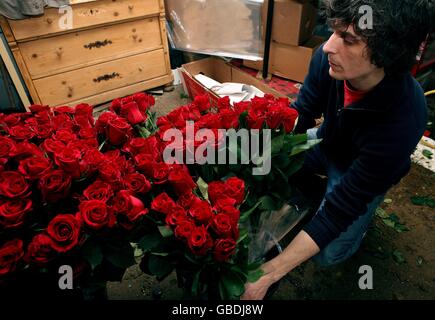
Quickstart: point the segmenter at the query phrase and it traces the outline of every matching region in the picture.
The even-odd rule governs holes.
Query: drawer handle
[[[134,5],[130,5],[128,6],[129,10],[133,10],[134,9]]]
[[[46,21],[48,24],[52,24],[53,23],[53,19],[49,18],[47,18]]]
[[[68,98],[71,98],[73,95],[73,87],[69,86],[68,89]]]
[[[61,57],[63,53],[63,49],[64,48],[60,47],[56,50],[56,53],[59,59],[60,57],[61,59]]]
[[[98,48],[106,46],[113,43],[111,42],[113,41],[106,39],[103,41],[97,41],[89,43],[84,45],[84,48],[92,50],[90,49],[94,48]]]
[[[113,74],[106,74],[102,76],[97,77],[99,78],[94,78],[93,81],[95,82],[108,81],[117,77],[120,77],[120,74],[116,72],[111,73]]]

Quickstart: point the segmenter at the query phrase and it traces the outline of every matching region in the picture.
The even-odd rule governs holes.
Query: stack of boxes
[[[288,79],[299,82],[303,82],[308,72],[310,60],[316,49],[323,43],[324,39],[317,36],[313,36],[313,31],[316,25],[317,19],[317,8],[308,0],[275,0],[270,53],[269,64],[269,73]],[[254,61],[244,60],[244,65],[259,70],[263,69],[263,61]],[[263,34],[266,34],[266,26],[268,1],[264,0],[262,16],[263,24]]]

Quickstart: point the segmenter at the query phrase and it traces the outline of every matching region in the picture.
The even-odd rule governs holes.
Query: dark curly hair
[[[433,0],[321,0],[321,16],[331,27],[344,27],[353,26],[357,35],[361,36],[365,40],[372,63],[378,67],[384,67],[386,74],[402,74],[410,70],[415,63],[417,54],[420,46],[427,36],[434,31],[435,19],[435,6]],[[366,12],[360,13],[360,8],[365,5],[370,6],[373,12],[373,28],[367,29],[361,29],[358,22]]]

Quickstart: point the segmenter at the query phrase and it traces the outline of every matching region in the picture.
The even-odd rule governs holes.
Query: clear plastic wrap
[[[292,203],[290,204],[285,204],[280,210],[272,211],[266,211],[262,212],[257,225],[248,224],[246,227],[248,228],[251,241],[249,245],[249,263],[260,261],[266,257],[272,248],[275,254],[279,254],[282,250],[279,242],[306,216],[309,211],[308,207],[301,204]]]
[[[261,9],[263,0],[165,0],[167,14],[169,42],[173,48],[185,51],[227,57],[255,60],[261,60],[263,56],[263,43],[261,33]]]

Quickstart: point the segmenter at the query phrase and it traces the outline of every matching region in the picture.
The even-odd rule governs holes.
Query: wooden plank
[[[0,27],[1,27],[6,38],[8,42],[12,42],[15,41],[12,31],[5,17],[1,16],[0,17]]]
[[[79,100],[73,101],[65,104],[69,106],[74,106],[81,103],[86,103],[92,105],[98,105],[112,100],[119,97],[123,97],[129,95],[139,92],[158,87],[168,84],[172,83],[173,79],[172,75],[167,75],[147,80],[134,84],[125,87],[119,88],[90,97],[86,97]]]
[[[158,50],[112,61],[93,66],[88,67],[49,77],[33,81],[37,91],[43,103],[53,106],[78,100],[85,97],[105,92],[153,78],[164,76],[166,74],[166,67],[163,50]]]
[[[22,83],[18,73],[9,54],[6,46],[2,40],[0,38],[0,54],[1,58],[5,64],[7,70],[13,82],[19,96],[23,104],[27,111],[29,111],[29,106],[31,105],[24,87]]]
[[[100,0],[102,1],[89,2],[78,4],[72,6],[72,29],[63,29],[60,24],[64,19],[64,14],[56,8],[47,8],[43,16],[33,17],[22,20],[8,20],[13,33],[17,41],[27,40],[35,37],[51,35],[80,30],[87,27],[122,21],[135,18],[145,17],[152,14],[158,14],[160,10],[159,0]]]
[[[164,51],[166,68],[166,73],[169,74],[171,73],[170,54],[168,44],[166,26],[165,19],[164,15],[160,15],[160,36],[162,40],[162,43]]]
[[[125,23],[97,28],[92,30],[77,32],[45,39],[26,42],[18,44],[25,62],[33,79],[37,79],[100,63],[111,60],[138,54],[144,52],[162,48],[162,39],[160,33],[159,18],[148,18]]]

